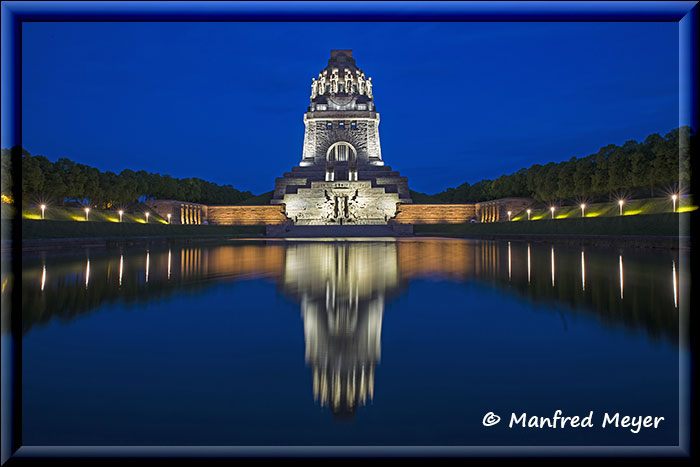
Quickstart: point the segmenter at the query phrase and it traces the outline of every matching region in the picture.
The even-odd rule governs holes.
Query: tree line
[[[671,131],[663,137],[656,133],[650,135],[642,142],[631,140],[620,146],[611,144],[601,148],[597,153],[581,158],[574,157],[560,163],[551,162],[545,165],[536,164],[508,175],[503,175],[493,180],[484,179],[473,184],[465,183],[455,188],[450,188],[431,196],[441,202],[450,203],[471,203],[509,197],[530,197],[541,202],[570,199],[605,200],[622,194],[639,197],[654,196],[661,190],[683,191],[689,187],[690,177],[690,146],[694,144],[695,136],[690,128],[686,126]]]
[[[494,180],[484,179],[472,184],[466,183],[433,195],[423,195],[435,201],[447,203],[471,203],[509,197],[531,197],[541,202],[581,199],[600,201],[624,194],[637,197],[654,196],[660,191],[682,191],[688,188],[690,180],[690,153],[696,137],[689,127],[685,126],[671,131],[663,137],[657,133],[651,134],[642,142],[631,140],[620,146],[611,144],[588,156],[544,165],[536,164],[508,175],[502,175]],[[127,205],[150,199],[169,199],[213,205],[237,204],[253,197],[251,191],[240,191],[229,185],[219,185],[196,178],[177,179],[170,176],[126,169],[118,174],[107,172],[61,157],[54,163],[43,156],[33,156],[22,148],[21,164],[22,202],[52,202],[60,205],[71,204],[109,208],[115,205]],[[2,194],[10,196],[11,178],[11,150],[2,149]]]
[[[250,191],[240,191],[229,185],[219,185],[196,178],[179,179],[166,175],[126,169],[117,174],[109,171],[103,172],[96,168],[77,163],[67,158],[59,158],[55,163],[42,156],[33,156],[22,148],[21,165],[21,194],[23,203],[50,203],[61,205],[95,206],[102,209],[107,209],[113,206],[126,206],[150,199],[171,199],[213,205],[236,204],[254,196]],[[7,149],[2,149],[3,183],[3,194],[11,184],[5,169],[10,169],[11,151]]]

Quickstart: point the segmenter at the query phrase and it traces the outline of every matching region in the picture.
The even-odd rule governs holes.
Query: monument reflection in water
[[[387,242],[290,242],[276,241],[244,242],[204,247],[173,247],[161,249],[128,249],[112,252],[84,252],[71,256],[42,255],[24,259],[22,282],[23,328],[25,335],[55,320],[67,322],[96,312],[107,313],[108,305],[150,302],[185,293],[195,296],[218,284],[254,279],[274,281],[284,297],[299,303],[304,332],[306,365],[311,368],[313,396],[319,406],[329,407],[336,418],[353,418],[358,408],[373,401],[377,368],[381,358],[383,320],[386,307],[406,293],[416,281],[484,286],[497,289],[501,294],[514,295],[545,313],[560,313],[564,329],[575,315],[594,316],[601,327],[618,328],[678,347],[678,307],[679,297],[678,252],[579,248],[517,243],[458,240],[431,240],[407,239]],[[430,300],[437,307],[451,307],[460,313],[469,310],[469,303],[442,303],[438,295]],[[401,307],[390,316],[401,327]]]
[[[306,363],[312,367],[314,399],[324,406],[330,406],[335,415],[346,416],[353,414],[358,405],[365,405],[367,398],[373,398],[375,368],[380,359],[382,318],[387,294],[398,287],[397,249],[395,243],[318,243],[314,244],[292,244],[286,250],[284,290],[301,301],[306,347]]]

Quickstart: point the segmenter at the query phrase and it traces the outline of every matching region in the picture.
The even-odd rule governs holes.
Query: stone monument
[[[286,216],[296,225],[368,225],[385,224],[397,214],[397,204],[411,203],[407,179],[383,163],[378,129],[380,116],[375,107],[371,80],[357,67],[351,50],[331,50],[331,56],[326,67],[312,80],[310,105],[304,115],[305,132],[302,158],[299,165],[276,180],[272,204],[284,204]]]

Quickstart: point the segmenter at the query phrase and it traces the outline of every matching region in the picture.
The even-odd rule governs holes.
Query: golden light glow
[[[13,204],[13,198],[10,196],[3,194],[1,194],[0,197],[1,201],[6,204]]]

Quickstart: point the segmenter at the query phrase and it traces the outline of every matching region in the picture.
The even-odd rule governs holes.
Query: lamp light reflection
[[[123,255],[120,255],[119,275],[119,286],[123,285],[122,284],[123,266]]]
[[[508,275],[509,281],[511,278],[511,242],[508,242]]]
[[[86,268],[85,284],[86,290],[88,287],[90,270],[90,263],[89,258],[87,261]]]
[[[623,266],[622,257],[620,254],[619,259],[619,266],[620,286],[620,298],[623,299],[623,286],[624,288],[623,279]]]
[[[581,263],[582,283],[582,290],[585,291],[585,261],[584,252],[582,249],[581,254]]]
[[[677,297],[677,279],[676,274],[675,261],[673,261],[672,264],[673,284],[674,308],[678,308]]]
[[[43,268],[41,282],[41,291],[43,292],[45,287],[46,277],[46,267],[44,264]]]
[[[145,278],[145,282],[148,283],[149,277],[149,270],[150,258],[150,254],[148,250],[147,252],[146,261]]]
[[[552,283],[552,287],[556,286],[555,285],[555,265],[554,250],[552,246],[551,251],[551,265]]]
[[[171,249],[169,249],[168,252],[168,262],[167,279],[170,280],[171,274]],[[170,217],[170,215],[167,216]]]
[[[531,273],[530,275],[531,269],[531,259],[530,250],[530,246],[528,243],[527,252],[527,267],[528,283],[530,283]]]

